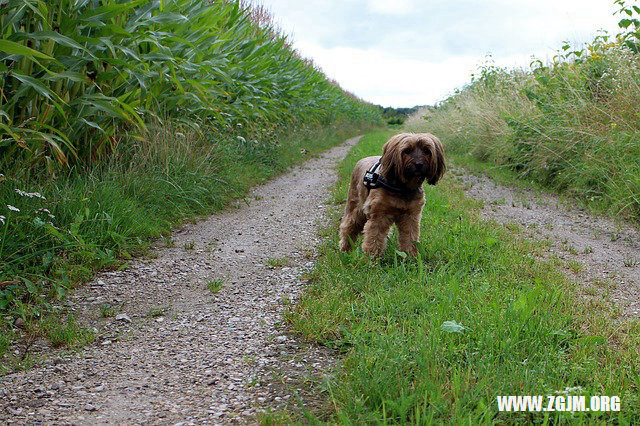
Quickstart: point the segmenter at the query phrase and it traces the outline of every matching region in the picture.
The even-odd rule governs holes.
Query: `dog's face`
[[[404,133],[393,136],[384,146],[381,162],[388,178],[399,180],[404,183],[426,180],[430,185],[435,185],[443,175],[446,169],[444,151],[440,142],[435,136],[427,133],[416,134],[412,133]]]

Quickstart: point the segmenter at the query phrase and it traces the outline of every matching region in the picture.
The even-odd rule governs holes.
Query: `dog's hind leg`
[[[404,215],[396,222],[398,229],[399,249],[409,255],[414,257],[417,253],[417,248],[415,244],[419,239],[420,235],[420,215],[415,215]]]
[[[340,251],[349,251],[352,247],[352,243],[356,241],[358,235],[362,232],[366,219],[364,215],[354,210],[349,213],[345,213],[340,225]]]
[[[384,250],[386,245],[386,239],[390,228],[392,224],[391,218],[387,215],[372,215],[367,221],[364,227],[364,240],[362,244],[362,248],[365,253],[371,255],[375,258],[380,257]]]

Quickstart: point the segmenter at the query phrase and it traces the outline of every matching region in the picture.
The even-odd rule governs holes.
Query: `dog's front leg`
[[[419,239],[420,235],[420,215],[404,215],[395,223],[397,223],[399,239],[399,249],[411,256],[417,256],[417,248],[415,244]]]
[[[379,215],[373,214],[368,219],[364,227],[363,234],[364,232],[364,239],[362,244],[362,248],[364,252],[376,258],[380,257],[385,248],[387,235],[391,226],[392,222],[391,218],[387,215]]]

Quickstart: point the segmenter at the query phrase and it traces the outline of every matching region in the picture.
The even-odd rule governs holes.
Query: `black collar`
[[[419,189],[410,189],[401,187],[397,187],[390,184],[378,173],[375,172],[379,167],[381,163],[381,158],[365,173],[363,180],[365,187],[369,190],[378,188],[382,188],[392,193],[407,196],[415,195]]]

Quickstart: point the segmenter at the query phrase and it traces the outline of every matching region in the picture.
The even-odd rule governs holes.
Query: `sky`
[[[527,67],[534,56],[544,61],[552,58],[565,40],[577,44],[588,42],[603,29],[616,35],[619,16],[612,14],[617,10],[612,0],[306,0],[257,0],[271,11],[278,26],[289,36],[295,48],[304,56],[312,59],[331,78],[336,80],[343,88],[372,103],[396,107],[433,104],[443,99],[469,81],[473,72],[490,57],[496,65],[510,67]]]

